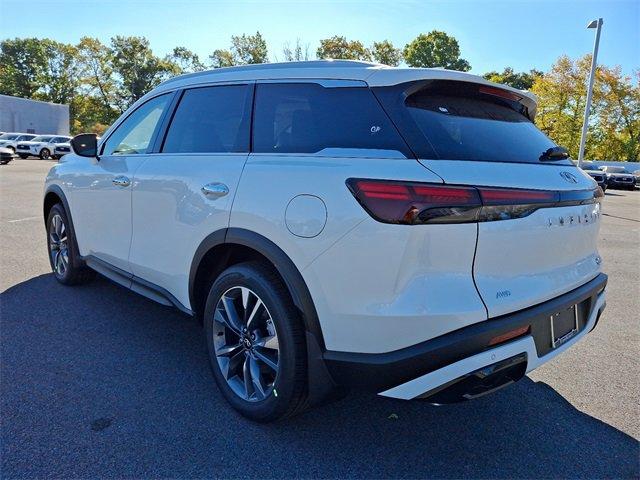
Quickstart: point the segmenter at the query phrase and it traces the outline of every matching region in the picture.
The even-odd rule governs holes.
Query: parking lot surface
[[[233,412],[219,393],[210,372],[201,326],[193,319],[130,292],[101,278],[86,286],[71,288],[57,284],[49,270],[41,208],[43,178],[53,162],[19,159],[0,169],[0,416],[1,478],[173,477],[442,478],[618,478],[640,477],[640,192],[608,191],[604,203],[600,249],[609,279],[607,307],[598,327],[575,347],[515,384],[497,393],[463,404],[437,407],[421,402],[404,402],[358,393],[279,424],[254,425]]]

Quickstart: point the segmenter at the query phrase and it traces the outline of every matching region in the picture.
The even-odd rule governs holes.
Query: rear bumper
[[[324,355],[326,364],[335,382],[340,385],[376,391],[385,396],[404,399],[423,398],[449,384],[488,367],[504,372],[508,370],[511,377],[516,371],[528,372],[565,350],[594,328],[605,305],[604,291],[608,276],[601,274],[588,283],[570,292],[538,305],[513,313],[468,326],[425,342],[399,350],[381,354],[370,354],[326,351]],[[551,345],[550,315],[576,304],[580,307],[579,332],[572,339],[555,349]],[[489,347],[490,340],[515,329],[530,325],[530,334],[495,347]],[[513,357],[517,357],[512,362],[505,362]],[[526,363],[521,361],[524,354]]]

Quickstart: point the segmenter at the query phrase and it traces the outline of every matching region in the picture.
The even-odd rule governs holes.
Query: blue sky
[[[140,35],[148,38],[155,53],[162,56],[178,45],[187,47],[205,58],[216,48],[228,48],[231,35],[260,31],[267,40],[271,59],[281,55],[282,45],[299,37],[313,56],[321,38],[337,35],[360,40],[367,45],[377,40],[388,39],[400,48],[420,33],[440,29],[459,39],[463,57],[470,61],[473,74],[500,69],[508,65],[519,71],[534,68],[546,70],[561,53],[576,57],[592,51],[594,30],[586,30],[587,21],[600,16],[604,18],[599,63],[621,66],[627,74],[640,67],[640,0],[522,0],[500,1],[444,0],[432,1],[403,0],[327,1],[242,1],[222,2],[199,0],[0,0],[0,38],[46,36],[59,41],[76,43],[82,35],[95,36],[106,42],[114,35]],[[32,18],[29,11],[38,12]]]

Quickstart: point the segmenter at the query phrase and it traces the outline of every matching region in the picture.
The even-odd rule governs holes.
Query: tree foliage
[[[115,97],[118,108],[122,111],[164,80],[181,72],[175,64],[159,58],[154,55],[146,38],[142,37],[131,37],[117,36],[111,39],[112,61],[112,66],[115,77]]]
[[[533,69],[528,72],[516,72],[510,67],[506,67],[502,72],[492,71],[484,74],[483,77],[490,81],[507,85],[523,90],[530,90],[535,82],[536,78],[541,76],[543,72]]]
[[[228,50],[220,49],[215,49],[209,57],[210,61],[211,68],[219,68],[228,67],[232,66],[236,64],[233,54]]]
[[[403,52],[406,63],[412,67],[440,67],[453,70],[466,71],[470,70],[471,66],[467,60],[460,58],[460,48],[457,40],[444,32],[434,30],[427,34],[419,34],[413,41],[406,45]]]
[[[178,68],[181,73],[190,73],[202,71],[206,69],[205,64],[201,62],[199,56],[185,47],[175,47],[171,53],[165,57],[165,62],[172,63]]]
[[[235,64],[243,65],[248,64],[268,63],[268,52],[267,45],[259,31],[254,35],[250,35],[232,36],[232,44],[231,51],[235,60]]]
[[[380,42],[374,42],[372,47],[370,50],[372,59],[379,63],[390,66],[398,66],[402,60],[402,51],[394,47],[394,45],[388,40],[384,40]]]
[[[638,161],[640,154],[640,88],[637,72],[635,82],[629,77],[622,74],[619,67],[611,68],[599,66],[596,71],[590,117],[585,149],[585,158],[603,160]],[[558,144],[567,148],[573,158],[577,159],[587,92],[587,83],[592,56],[587,55],[574,61],[566,56],[560,57],[548,72],[536,79],[531,91],[539,97],[538,113],[536,119],[537,125]]]
[[[367,61],[371,59],[371,53],[364,46],[362,42],[354,40],[355,41],[349,41],[343,36],[333,36],[331,38],[320,40],[320,46],[317,50],[316,54],[318,59],[333,59],[356,60],[360,60]]]
[[[216,49],[208,56],[208,66],[194,52],[180,45],[162,58],[154,54],[148,41],[143,37],[115,36],[108,45],[92,37],[83,37],[75,46],[47,39],[27,38],[6,39],[0,42],[0,94],[70,104],[71,132],[93,131],[100,134],[130,105],[165,79],[177,74],[200,71],[204,69],[265,62],[269,61],[266,42],[260,33],[253,35],[232,36],[228,49]],[[564,56],[559,58],[548,72],[516,72],[511,68],[486,73],[484,77],[492,81],[531,91],[540,97],[536,124],[557,143],[568,148],[573,158],[577,157],[586,97],[586,86],[591,60],[589,55],[575,60]],[[586,159],[640,160],[640,70],[633,77],[625,76],[619,67],[600,66],[597,70],[586,148]],[[321,40],[316,57],[375,61],[392,66],[399,65],[403,58],[409,66],[440,67],[469,71],[469,63],[460,57],[460,49],[456,39],[442,32],[433,31],[421,35],[405,46],[403,53],[387,40],[375,42],[367,49],[362,42],[337,36]],[[297,38],[295,44],[285,43],[282,53],[285,61],[308,60],[308,47]]]

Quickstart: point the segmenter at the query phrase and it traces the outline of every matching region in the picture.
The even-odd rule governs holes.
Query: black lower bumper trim
[[[604,273],[594,279],[570,292],[538,305],[516,312],[477,323],[415,345],[391,352],[375,354],[326,351],[324,355],[325,362],[335,382],[339,385],[364,389],[379,392],[408,381],[488,349],[491,339],[523,326],[530,325],[530,334],[533,336],[539,358],[552,350],[549,316],[573,305],[578,305],[579,330],[584,329],[595,305],[597,295],[606,287],[607,277]]]
[[[527,353],[522,353],[487,366],[464,375],[418,397],[434,404],[445,404],[456,403],[480,397],[493,392],[517,381],[525,375],[527,364]]]

